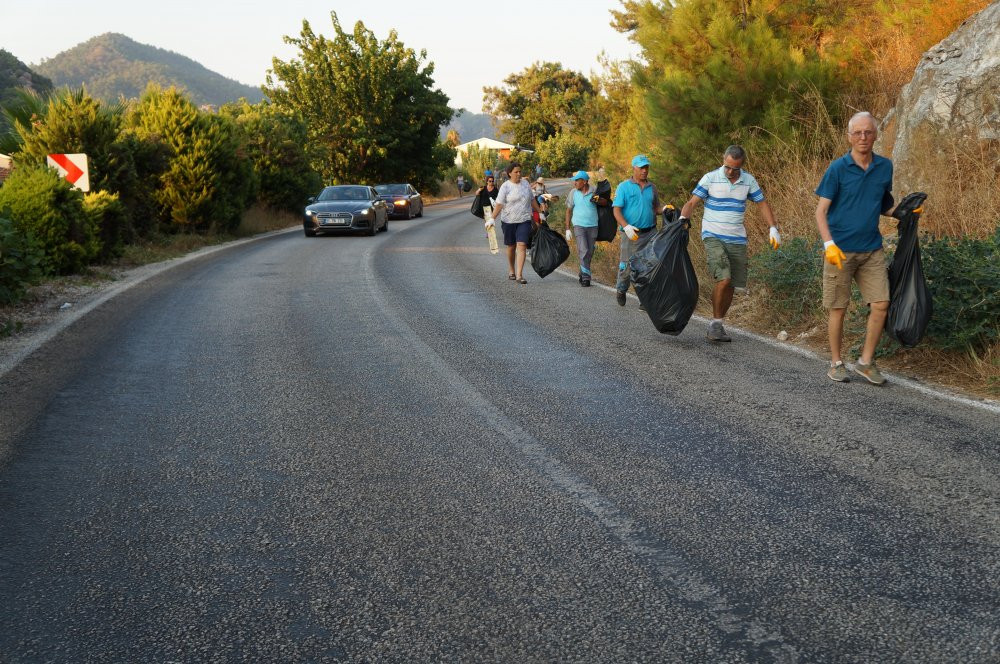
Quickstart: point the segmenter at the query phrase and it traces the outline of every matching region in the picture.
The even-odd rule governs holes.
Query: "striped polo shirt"
[[[747,235],[744,222],[747,199],[758,203],[766,199],[755,178],[743,170],[736,182],[730,182],[721,167],[704,175],[691,193],[705,200],[705,207],[702,224],[702,238],[714,237],[726,242],[736,244],[747,244]]]

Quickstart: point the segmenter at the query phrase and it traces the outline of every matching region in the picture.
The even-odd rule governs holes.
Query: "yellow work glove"
[[[830,264],[835,265],[838,269],[842,269],[842,262],[846,260],[846,256],[832,240],[824,243],[825,251],[825,258]]]

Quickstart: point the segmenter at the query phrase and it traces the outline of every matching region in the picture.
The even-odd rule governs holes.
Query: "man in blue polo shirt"
[[[844,318],[850,300],[852,279],[856,281],[864,302],[870,306],[865,339],[861,354],[853,368],[854,372],[873,384],[880,385],[886,381],[874,364],[874,352],[884,327],[889,303],[889,283],[879,224],[879,215],[890,215],[893,208],[892,188],[893,166],[890,160],[874,153],[873,146],[877,136],[876,120],[869,112],[859,112],[850,119],[847,130],[851,151],[830,164],[815,192],[820,197],[816,212],[817,227],[825,246],[825,259],[823,281],[823,305],[829,309],[828,329],[832,357],[827,376],[836,382],[847,382],[849,378],[841,356]]]
[[[618,185],[612,204],[614,216],[622,233],[619,270],[616,283],[616,300],[621,307],[626,305],[626,294],[631,282],[628,262],[630,257],[647,244],[655,234],[656,224],[656,216],[659,206],[658,194],[655,186],[648,179],[650,162],[646,156],[639,154],[632,159],[632,177]]]
[[[745,150],[740,145],[730,145],[723,154],[723,166],[704,175],[681,210],[681,220],[689,219],[697,204],[705,201],[701,236],[705,249],[709,272],[716,281],[712,296],[713,318],[708,325],[707,340],[714,342],[730,342],[731,339],[724,329],[723,320],[731,305],[736,289],[745,289],[747,280],[747,233],[744,222],[747,199],[758,205],[761,215],[769,228],[769,242],[776,250],[781,240],[772,211],[754,176],[742,169],[746,156]]]
[[[579,283],[584,287],[590,287],[592,278],[591,261],[596,243],[598,228],[598,213],[597,206],[593,200],[594,194],[589,185],[589,176],[586,171],[578,170],[572,179],[574,188],[567,197],[565,226],[568,238],[574,237],[580,262]]]

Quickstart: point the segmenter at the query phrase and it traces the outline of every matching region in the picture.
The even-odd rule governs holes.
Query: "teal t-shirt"
[[[613,206],[621,208],[626,222],[638,229],[653,228],[656,224],[656,219],[654,208],[659,207],[656,189],[652,182],[642,189],[638,183],[630,179],[619,184],[615,192]]]
[[[594,195],[592,191],[582,192],[574,188],[567,200],[567,207],[573,210],[571,218],[573,226],[588,227],[594,227],[598,226],[598,214],[597,207],[591,200],[592,196]]]

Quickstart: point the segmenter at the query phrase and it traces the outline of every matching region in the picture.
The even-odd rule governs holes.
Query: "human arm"
[[[781,238],[772,209],[766,200],[761,200],[758,204],[761,214],[768,227],[769,242],[775,250],[781,245]]]
[[[829,230],[828,217],[828,212],[833,200],[820,196],[816,211],[816,218],[817,228],[821,238],[824,242],[825,256],[827,261],[841,269],[842,267],[842,261],[847,258],[835,243]]]
[[[688,201],[681,207],[680,218],[689,220],[697,204],[703,201],[703,200],[699,195],[692,195]]]

